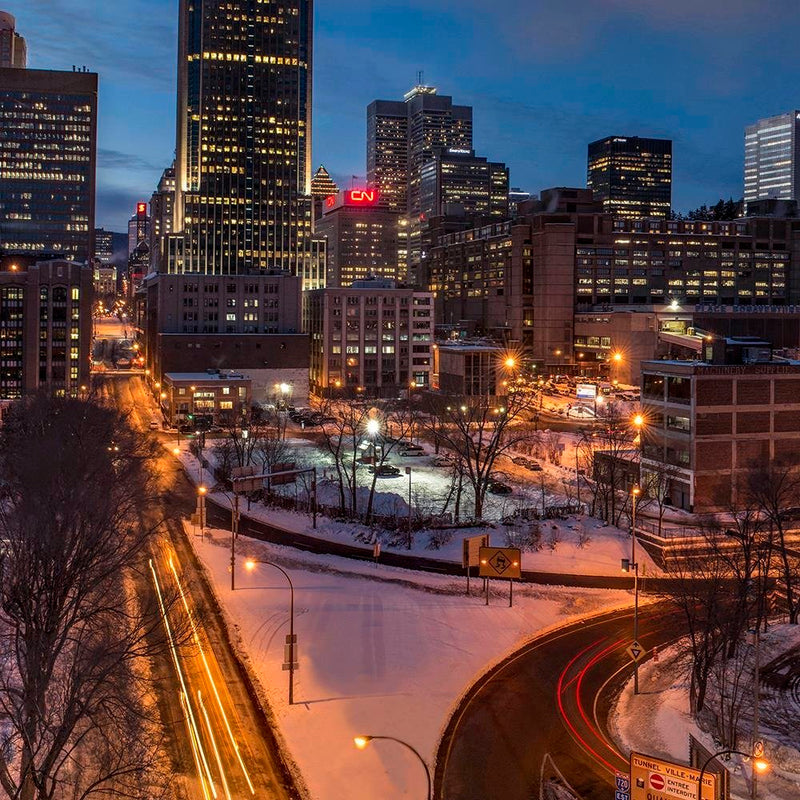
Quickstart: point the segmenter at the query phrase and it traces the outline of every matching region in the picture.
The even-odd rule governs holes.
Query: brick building
[[[248,413],[252,403],[252,382],[248,376],[233,372],[166,373],[163,377],[160,396],[162,410],[169,424],[177,426],[188,424],[195,425],[231,425]]]
[[[136,309],[139,334],[144,341],[147,366],[154,381],[162,382],[165,373],[203,372],[208,369],[229,370],[246,373],[252,381],[252,396],[254,403],[272,402],[275,384],[285,383],[291,386],[293,402],[304,405],[308,395],[309,337],[301,331],[300,277],[283,272],[254,275],[158,274],[147,278],[139,295]]]
[[[743,335],[744,319],[755,320],[758,313],[772,329],[775,346],[798,346],[798,329],[783,310],[800,302],[800,218],[751,217],[724,222],[618,218],[603,212],[590,190],[563,188],[542,191],[541,200],[522,203],[516,220],[441,235],[423,264],[423,283],[436,297],[437,321],[454,326],[462,320],[474,320],[476,333],[490,335],[522,346],[542,367],[553,372],[600,372],[620,344],[619,337],[635,338],[645,324],[633,318],[632,314],[653,314],[653,334],[659,334],[664,320],[733,335]],[[618,311],[628,315],[623,320],[594,324],[590,315],[610,317]],[[638,374],[638,364],[631,361],[631,377]],[[620,331],[616,337],[607,333],[614,326]]]
[[[373,279],[355,282],[350,288],[327,288],[308,293],[309,332],[311,336],[310,381],[311,391],[317,395],[330,394],[392,396],[408,389],[410,382],[421,389],[431,386],[433,335],[434,330],[433,299],[429,293],[398,286],[392,281]]]
[[[642,482],[644,486],[656,479],[664,487],[668,504],[699,513],[726,510],[742,499],[748,475],[755,469],[771,464],[800,465],[800,361],[771,360],[769,344],[757,341],[715,339],[705,350],[706,361],[649,361],[642,364],[642,398],[646,422],[642,432]]]

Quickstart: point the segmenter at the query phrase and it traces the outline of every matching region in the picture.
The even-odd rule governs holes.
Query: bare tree
[[[465,474],[472,488],[474,496],[474,517],[479,520],[482,516],[484,501],[497,458],[514,447],[529,440],[533,432],[525,417],[531,402],[527,394],[520,392],[510,392],[503,406],[492,406],[483,398],[472,397],[464,399],[459,406],[454,403],[441,411],[445,423],[437,427],[436,432],[442,443],[462,460]],[[431,422],[422,422],[429,430]]]
[[[718,661],[725,658],[727,638],[732,633],[728,622],[731,611],[735,606],[735,592],[731,592],[733,582],[730,568],[720,553],[716,538],[706,535],[707,547],[694,553],[681,556],[668,562],[666,571],[671,580],[667,596],[686,622],[688,634],[685,640],[685,649],[682,654],[690,679],[690,705],[692,713],[699,714],[704,708],[710,676]]]
[[[769,525],[781,580],[785,593],[790,624],[797,624],[800,611],[800,598],[795,587],[800,577],[800,560],[788,540],[788,511],[798,505],[797,500],[800,490],[800,469],[794,466],[771,463],[767,465],[760,465],[750,472],[748,497],[758,505],[759,510]]]
[[[142,676],[141,660],[152,655],[151,644],[162,628],[156,606],[146,598],[135,603],[127,581],[140,562],[152,532],[138,521],[137,510],[154,500],[158,483],[151,467],[157,456],[157,444],[133,431],[116,411],[78,400],[37,397],[12,404],[0,436],[0,534],[4,544],[0,558],[0,788],[13,800],[55,800],[106,795],[137,798],[157,795],[149,773],[154,757],[154,737],[142,710],[152,689]]]

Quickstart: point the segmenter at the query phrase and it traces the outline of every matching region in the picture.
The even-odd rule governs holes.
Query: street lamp
[[[395,737],[388,736],[359,735],[354,738],[354,743],[357,749],[364,750],[372,740],[383,740],[394,741],[407,749],[413,753],[422,765],[425,771],[427,782],[427,800],[432,800],[432,782],[429,768],[426,762],[415,748],[406,742]]]
[[[280,571],[287,580],[290,590],[290,631],[287,637],[286,644],[287,645],[286,654],[288,662],[289,681],[288,692],[288,701],[289,705],[293,705],[296,640],[294,632],[294,589],[292,581],[288,573],[280,566],[270,561],[248,558],[245,562],[245,566],[248,571],[252,571],[259,564],[271,566]]]
[[[715,753],[707,758],[701,768],[698,780],[698,785],[697,800],[702,800],[702,783],[704,775],[708,766],[712,761],[720,756],[727,755],[739,755],[752,760],[752,773],[754,778],[757,773],[763,774],[770,768],[770,764],[760,755],[756,753],[746,753],[742,751],[729,749],[725,749]]]
[[[366,430],[371,439],[372,461],[373,469],[375,466],[376,453],[375,442],[375,437],[379,434],[381,427],[380,421],[376,417],[372,417],[367,421]]]
[[[639,633],[638,620],[639,590],[639,566],[636,560],[636,510],[637,500],[641,492],[639,486],[634,486],[631,491],[632,499],[632,521],[631,532],[632,542],[630,559],[622,559],[622,572],[629,572],[632,567],[634,571],[634,617],[633,636],[634,644],[638,643],[638,637]],[[634,695],[639,695],[638,656],[634,660]]]

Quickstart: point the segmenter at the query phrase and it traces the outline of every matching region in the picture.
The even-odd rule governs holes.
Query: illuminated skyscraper
[[[622,217],[667,217],[671,209],[672,140],[634,137],[612,136],[589,144],[587,186],[593,190],[595,200],[602,201],[604,211]]]
[[[179,25],[178,99],[175,221],[174,232],[184,232],[183,253],[172,255],[168,270],[224,274],[252,273],[282,267],[303,276],[310,268],[311,206],[310,194],[311,160],[312,38],[313,0],[288,0],[261,2],[250,0],[180,0]]]
[[[794,110],[784,114],[760,120],[745,129],[745,157],[744,198],[745,206],[760,199],[800,199],[800,111]]]
[[[0,67],[25,68],[27,60],[26,43],[24,38],[15,31],[15,18],[9,13],[0,11]]]
[[[369,187],[378,190],[382,205],[391,210],[403,212],[408,215],[408,265],[412,268],[419,262],[421,230],[423,226],[421,199],[421,176],[423,165],[432,159],[436,148],[443,147],[469,153],[472,149],[472,107],[453,105],[452,97],[437,94],[436,88],[418,84],[405,95],[403,101],[376,100],[369,105],[367,111],[367,180]]]
[[[96,73],[0,68],[0,246],[4,251],[41,257],[48,256],[86,262],[93,254],[95,194],[97,98],[98,79]]]
[[[324,202],[328,197],[338,195],[340,190],[338,186],[333,180],[323,164],[319,166],[311,181],[311,193],[313,200],[313,217],[315,225],[322,217]]]

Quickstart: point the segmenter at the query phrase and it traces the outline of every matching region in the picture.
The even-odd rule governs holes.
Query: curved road
[[[621,753],[606,732],[606,718],[616,693],[631,673],[631,661],[625,651],[632,639],[632,611],[603,615],[538,638],[479,681],[451,719],[437,754],[435,796],[440,800],[538,800],[542,783],[551,780],[567,785],[582,800],[607,800],[613,796],[614,771],[627,772],[627,753]],[[647,650],[671,641],[682,633],[675,617],[662,606],[652,606],[640,611],[640,640]]]

